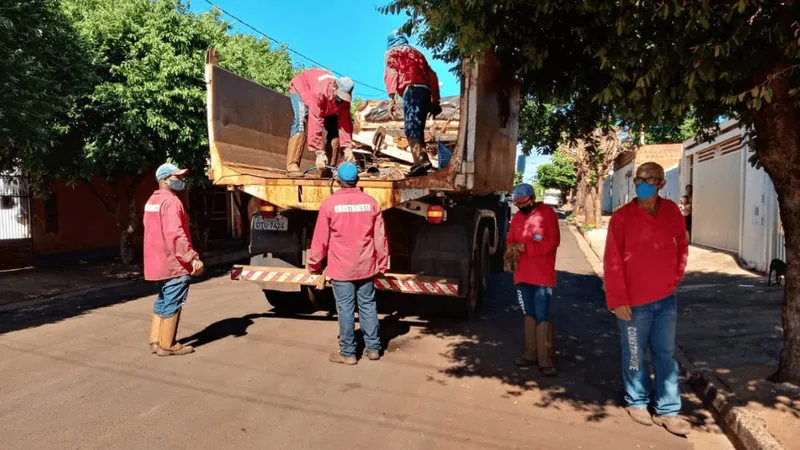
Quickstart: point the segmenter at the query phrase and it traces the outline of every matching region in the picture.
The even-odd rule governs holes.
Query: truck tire
[[[485,297],[485,293],[488,286],[488,277],[491,263],[490,246],[490,240],[491,236],[488,228],[484,228],[478,235],[478,239],[475,245],[475,253],[470,270],[470,280],[468,293],[463,303],[463,314],[468,319],[473,318],[480,310],[483,304]]]

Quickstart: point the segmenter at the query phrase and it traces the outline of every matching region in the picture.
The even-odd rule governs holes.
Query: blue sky
[[[384,91],[383,76],[383,66],[387,34],[404,23],[405,16],[386,16],[377,11],[377,7],[386,4],[390,0],[327,0],[274,1],[256,0],[209,0],[214,4],[266,34],[329,68],[352,78],[356,81],[354,96],[369,99],[386,98],[387,94],[362,85],[367,84]],[[449,73],[450,66],[432,58],[431,53],[418,45],[413,35],[410,42],[423,52],[440,79],[442,95],[459,95],[460,81]],[[191,8],[195,11],[208,11],[212,7],[203,0],[191,0]],[[250,34],[256,33],[237,23],[230,16],[224,16],[225,20],[234,24],[237,31]],[[314,64],[292,53],[294,63],[311,68]]]

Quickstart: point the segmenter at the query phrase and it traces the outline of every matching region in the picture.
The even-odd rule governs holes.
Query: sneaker
[[[357,360],[356,360],[355,356],[345,356],[338,352],[332,352],[329,357],[329,361],[334,363],[348,365],[353,365],[357,364]]]
[[[648,426],[653,425],[653,419],[647,409],[648,408],[636,408],[628,407],[627,411],[632,420],[641,425]]]
[[[691,430],[690,424],[686,421],[678,416],[663,416],[655,415],[652,419],[655,424],[659,426],[663,426],[665,428],[671,433],[680,436],[685,436],[689,434]]]
[[[376,361],[380,359],[380,353],[379,351],[369,350],[365,350],[365,355],[368,359],[372,361]]]

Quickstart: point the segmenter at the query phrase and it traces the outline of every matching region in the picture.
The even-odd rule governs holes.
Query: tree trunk
[[[576,192],[576,198],[574,214],[575,216],[584,214],[584,199],[586,191],[586,181],[584,176],[579,173],[578,178],[578,182]]]
[[[598,226],[602,226],[602,218],[603,212],[602,207],[603,189],[603,185],[602,181],[595,184],[595,212],[596,222]]]
[[[134,245],[134,240],[139,231],[141,223],[136,206],[135,190],[136,182],[132,185],[124,182],[120,182],[124,185],[127,203],[128,216],[127,225],[121,226],[120,247],[120,253],[122,261],[128,265],[132,265],[137,261]]]
[[[790,87],[788,77],[785,71],[771,82],[773,93],[772,103],[765,102],[760,110],[753,112],[756,135],[755,139],[757,155],[763,167],[772,180],[777,193],[781,219],[784,227],[786,246],[787,267],[782,315],[783,343],[778,370],[770,379],[780,382],[790,382],[800,386],[800,157],[800,112],[794,105],[789,92]],[[788,67],[788,63],[783,62],[771,71],[765,73],[754,82],[760,83],[771,73],[780,73]]]
[[[584,225],[590,227],[597,227],[598,223],[597,217],[599,213],[597,209],[598,204],[597,195],[597,184],[586,183],[586,187],[584,197]]]

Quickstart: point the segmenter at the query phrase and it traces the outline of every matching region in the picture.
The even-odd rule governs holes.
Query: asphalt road
[[[196,354],[162,359],[146,352],[153,296],[148,289],[92,295],[55,305],[33,307],[0,315],[0,448],[235,449],[463,449],[474,448],[499,449],[635,449],[732,448],[697,400],[686,394],[683,408],[695,427],[689,439],[672,436],[662,429],[633,424],[621,407],[618,337],[612,316],[604,310],[600,284],[571,233],[564,227],[558,261],[559,279],[553,306],[560,377],[545,380],[536,369],[520,370],[511,363],[522,347],[521,319],[508,275],[494,274],[482,316],[472,322],[414,317],[419,305],[436,299],[418,298],[393,315],[382,317],[382,336],[388,347],[380,362],[363,360],[353,367],[330,364],[326,356],[336,348],[336,319],[323,312],[295,318],[275,315],[256,285],[215,276],[192,286],[179,335],[197,343]]]

